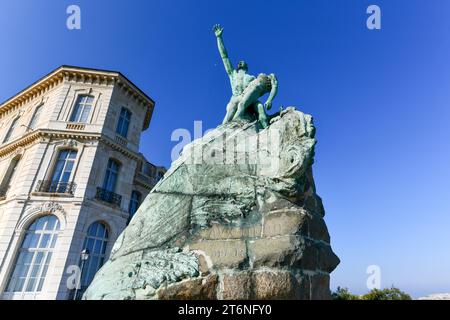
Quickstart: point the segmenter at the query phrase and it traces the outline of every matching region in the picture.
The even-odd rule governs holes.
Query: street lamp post
[[[73,300],[77,300],[78,292],[79,288],[81,288],[81,284],[84,267],[85,263],[89,258],[90,253],[88,249],[84,249],[81,253],[81,264],[80,268],[81,268],[79,281],[78,282],[76,285],[75,292]]]

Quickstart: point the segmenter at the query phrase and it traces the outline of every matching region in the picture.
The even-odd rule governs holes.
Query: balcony
[[[85,130],[86,125],[81,123],[69,123],[66,125],[66,129],[71,130],[81,131]]]
[[[40,180],[42,181],[38,181],[36,192],[49,193],[66,194],[73,195],[75,191],[77,185],[73,182],[54,181],[48,180]]]
[[[95,199],[111,204],[115,206],[120,207],[121,205],[122,196],[113,192],[107,190],[99,187],[97,187],[97,191],[95,197]]]

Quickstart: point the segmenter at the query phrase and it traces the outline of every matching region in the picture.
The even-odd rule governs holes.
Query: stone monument
[[[242,86],[242,74],[238,75],[244,63],[234,71],[222,49],[221,54],[232,83],[233,94],[224,123],[201,138],[186,146],[180,156],[142,204],[129,225],[115,243],[109,260],[99,271],[84,295],[84,299],[298,299],[330,299],[329,275],[340,262],[330,247],[330,238],[324,220],[324,208],[315,188],[312,170],[316,140],[312,117],[290,107],[272,116],[263,115],[259,100],[261,92],[253,82],[259,78],[254,77]],[[270,107],[278,86],[275,76],[266,76],[271,82],[269,99],[265,106]],[[221,26],[215,26],[214,31],[218,39],[219,48],[223,48]]]

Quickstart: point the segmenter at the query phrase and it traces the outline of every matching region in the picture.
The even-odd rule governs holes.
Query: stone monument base
[[[116,242],[110,259],[101,269],[84,295],[85,299],[313,299],[330,299],[329,275],[340,262],[330,247],[330,238],[324,220],[324,211],[321,199],[316,193],[312,172],[315,141],[315,131],[311,117],[289,107],[271,120],[269,128],[262,130],[256,122],[234,122],[223,125],[187,146],[178,160],[174,162],[162,181],[156,186],[143,203],[127,228]]]

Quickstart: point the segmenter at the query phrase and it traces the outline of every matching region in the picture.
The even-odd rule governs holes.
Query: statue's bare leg
[[[247,108],[253,104],[255,104],[258,100],[263,94],[263,92],[257,87],[248,87],[244,92],[241,101],[239,102],[237,110],[233,118],[233,120],[235,120],[239,118],[242,118]]]
[[[256,114],[259,121],[259,122],[263,128],[267,128],[269,124],[268,121],[267,115],[265,111],[264,106],[260,101],[258,101],[254,104],[254,108],[255,114]]]
[[[239,96],[232,96],[232,97],[229,102],[226,109],[227,111],[226,115],[223,121],[223,124],[230,122],[233,118],[237,110],[239,102],[241,100]]]

